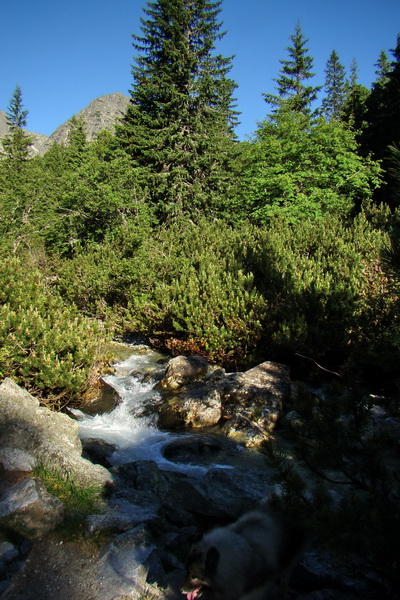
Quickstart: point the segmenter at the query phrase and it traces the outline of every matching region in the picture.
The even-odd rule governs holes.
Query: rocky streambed
[[[53,599],[118,600],[144,598],[182,598],[179,590],[184,574],[185,557],[194,537],[214,525],[228,523],[267,500],[274,488],[273,473],[255,447],[272,431],[280,411],[289,398],[291,386],[288,369],[275,363],[264,363],[244,373],[229,374],[208,364],[199,357],[179,357],[170,359],[142,346],[129,348],[127,357],[116,364],[114,373],[104,377],[104,394],[101,402],[84,412],[76,411],[70,416],[50,412],[9,379],[0,384],[0,461],[2,478],[0,504],[3,538],[0,544],[0,597],[5,600]],[[292,580],[291,597],[309,600],[319,598],[378,598],[364,577],[322,549],[310,547]],[[65,540],[57,527],[63,521],[64,507],[31,472],[37,463],[49,464],[60,473],[84,486],[96,485],[103,487],[104,495],[100,510],[86,518],[83,538],[78,542]]]

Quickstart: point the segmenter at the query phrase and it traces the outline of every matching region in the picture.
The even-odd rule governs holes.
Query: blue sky
[[[0,109],[6,110],[16,85],[21,85],[24,105],[29,110],[28,130],[50,135],[58,126],[85,107],[95,98],[101,95],[120,91],[127,94],[132,81],[131,70],[134,55],[131,33],[140,33],[140,20],[146,0],[18,0],[0,0]],[[395,47],[400,28],[400,0],[385,0],[224,0],[220,17],[227,34],[217,48],[225,56],[235,55],[231,76],[239,86],[236,92],[241,123],[237,131],[241,140],[253,133],[259,121],[267,115],[268,107],[260,94],[275,92],[275,81],[281,66],[278,60],[287,58],[287,50],[296,22],[300,21],[310,54],[314,59],[314,85],[324,85],[326,61],[334,48],[347,70],[355,57],[359,67],[359,82],[369,87],[375,78],[375,64],[382,49],[388,52]]]

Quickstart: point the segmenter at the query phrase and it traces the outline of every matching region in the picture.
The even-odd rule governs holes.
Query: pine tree
[[[362,137],[362,146],[365,154],[372,153],[373,157],[382,161],[382,165],[386,172],[385,180],[387,185],[382,188],[376,196],[376,201],[383,201],[394,206],[398,206],[398,184],[392,169],[393,151],[389,148],[398,148],[400,144],[400,36],[399,34],[395,49],[391,50],[394,59],[389,63],[384,53],[380,54],[377,65],[377,78],[372,87],[370,95],[367,101],[365,118],[368,124]]]
[[[333,50],[327,62],[325,72],[326,73],[325,86],[326,97],[322,100],[322,111],[328,120],[340,118],[346,97],[346,90],[345,71],[344,67],[340,62],[339,57],[335,50]]]
[[[307,39],[303,35],[300,23],[297,22],[294,34],[289,37],[293,44],[287,48],[290,58],[287,60],[281,60],[282,67],[280,77],[275,80],[277,84],[278,95],[268,94],[263,94],[265,101],[275,107],[274,112],[281,110],[287,110],[297,112],[311,113],[311,105],[316,100],[320,87],[315,87],[310,85],[306,85],[306,81],[314,76],[312,72],[313,63],[313,59],[308,53],[308,48],[306,48]]]
[[[70,166],[80,166],[84,159],[88,146],[86,133],[84,123],[82,118],[78,118],[75,116],[70,119],[67,141],[67,152],[66,150],[67,161]]]
[[[356,137],[359,138],[366,126],[366,103],[370,93],[366,87],[358,83],[358,66],[356,61],[354,58],[350,66],[350,76],[346,83],[346,98],[342,110],[342,119],[352,127],[356,134]]]
[[[392,62],[388,64],[384,57],[380,55],[378,63],[377,80],[373,83],[371,94],[368,101],[367,108],[368,131],[366,137],[366,143],[369,150],[373,152],[376,158],[381,159],[386,159],[388,145],[399,144],[400,140],[400,34],[397,39],[397,43],[396,48],[391,51],[394,58]]]
[[[32,143],[32,139],[27,135],[23,129],[27,124],[27,119],[28,111],[23,109],[21,86],[17,85],[10,102],[6,115],[6,119],[9,130],[8,135],[3,139],[2,144],[5,151],[6,157],[15,163],[20,163],[29,157],[29,148]]]
[[[185,214],[195,217],[196,213],[221,211],[228,193],[234,138],[233,130],[237,116],[234,108],[232,95],[236,85],[228,76],[232,59],[214,54],[216,42],[223,37],[217,20],[220,3],[209,0],[158,0],[148,3],[141,27],[143,36],[134,35],[134,47],[139,53],[132,70],[134,80],[131,92],[131,103],[117,131],[122,146],[131,155],[143,184],[148,188],[150,199],[155,205],[160,219],[169,220]]]
[[[376,84],[384,85],[387,82],[389,73],[391,69],[390,62],[386,52],[382,50],[375,65],[377,68],[375,72],[377,77]]]
[[[350,76],[348,82],[347,81],[348,89],[351,91],[357,85],[358,81],[358,66],[357,61],[354,57],[353,59],[350,66]]]

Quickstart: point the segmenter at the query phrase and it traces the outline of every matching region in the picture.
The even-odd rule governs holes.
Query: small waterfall
[[[133,354],[128,358],[114,365],[115,375],[108,375],[103,378],[110,386],[116,390],[122,401],[110,412],[91,416],[77,410],[72,411],[80,424],[80,436],[82,440],[94,439],[103,441],[112,445],[116,448],[109,462],[114,466],[142,460],[151,460],[156,462],[160,469],[179,471],[195,476],[202,476],[209,468],[188,464],[182,464],[171,462],[163,457],[163,450],[166,445],[175,439],[184,435],[160,431],[157,427],[156,418],[150,406],[161,402],[161,394],[155,388],[156,380],[152,374],[158,368],[166,364],[168,359],[150,349],[145,351],[141,348],[140,353],[135,352],[135,347],[131,346]]]

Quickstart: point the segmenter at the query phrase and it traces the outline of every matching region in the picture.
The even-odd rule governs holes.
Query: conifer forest
[[[335,531],[340,520],[345,535],[336,543],[340,552],[361,548],[395,587],[400,585],[398,556],[400,475],[388,467],[388,454],[399,461],[399,438],[386,432],[367,436],[365,423],[372,407],[371,398],[380,398],[393,419],[399,419],[400,303],[400,36],[376,58],[376,79],[369,90],[358,82],[356,63],[348,74],[334,49],[326,61],[324,89],[313,86],[313,59],[300,24],[295,24],[275,78],[275,94],[265,94],[265,118],[248,141],[237,140],[234,127],[240,118],[235,101],[235,82],[229,77],[233,59],[217,53],[222,27],[219,1],[155,0],[144,5],[140,35],[132,36],[135,50],[129,108],[111,133],[105,131],[89,143],[82,120],[73,118],[67,145],[54,145],[42,156],[31,157],[23,90],[17,86],[7,108],[8,135],[2,140],[0,169],[0,379],[11,377],[55,410],[80,402],[106,360],[105,342],[132,334],[141,334],[172,354],[199,354],[230,371],[243,370],[268,359],[289,365],[293,379],[325,387],[324,395],[318,398],[306,388],[297,397],[299,419],[290,425],[301,456],[317,478],[333,467],[345,472],[349,486],[347,501],[335,506],[317,493],[312,501],[302,490],[302,482],[274,452],[286,478],[286,501],[300,511],[317,511],[319,522]]]

